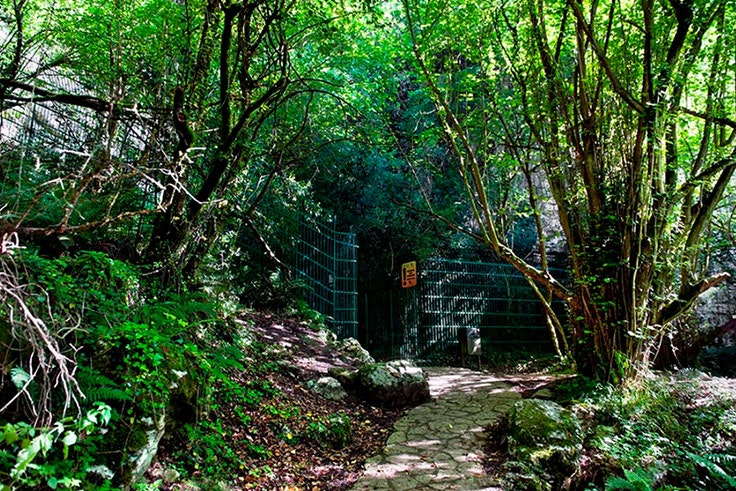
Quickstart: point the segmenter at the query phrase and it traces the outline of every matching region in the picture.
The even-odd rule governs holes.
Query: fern
[[[131,401],[132,399],[128,393],[121,389],[114,387],[99,386],[101,387],[91,387],[83,390],[83,392],[89,401],[99,402],[106,401]]]
[[[605,490],[644,491],[652,491],[654,488],[654,476],[642,469],[638,469],[631,471],[624,469],[624,473],[625,477],[611,477],[606,480],[605,485]]]
[[[736,456],[728,454],[710,454],[698,455],[690,452],[686,452],[689,458],[697,465],[703,468],[709,472],[710,476],[726,482],[732,488],[736,489],[736,476],[725,470],[722,466],[734,466],[736,463]]]
[[[101,373],[89,367],[79,365],[77,373],[78,382],[82,392],[88,400],[93,402],[102,401],[128,401],[132,400],[131,396],[114,381]]]
[[[236,346],[227,344],[212,352],[211,357],[212,363],[223,369],[245,370],[245,367],[241,360],[242,360],[244,356],[242,350]]]
[[[626,479],[621,477],[611,477],[606,480],[605,485],[606,491],[611,490],[636,491],[641,489]]]
[[[714,454],[706,454],[702,456],[708,459],[721,465],[729,467],[733,465],[736,469],[736,455],[732,454],[727,454],[718,453]]]

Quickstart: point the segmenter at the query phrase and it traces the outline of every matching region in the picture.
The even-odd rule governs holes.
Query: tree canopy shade
[[[722,200],[736,168],[735,111],[736,54],[734,48],[736,5],[728,0],[611,1],[543,0],[452,2],[441,0],[402,0],[419,74],[430,88],[440,120],[458,156],[458,165],[475,216],[479,238],[540,286],[540,299],[547,301],[543,288],[568,302],[574,354],[581,372],[615,380],[630,376],[649,362],[675,319],[688,309],[700,294],[725,279],[725,274],[709,275],[702,248],[718,204]],[[513,252],[497,228],[498,215],[489,201],[489,169],[501,154],[511,156],[518,171],[530,177],[541,174],[555,204],[570,256],[572,284],[564,286],[543,268],[534,267]],[[533,204],[540,188],[529,190]]]
[[[0,80],[1,232],[47,238],[86,234],[92,240],[125,239],[139,260],[170,279],[191,279],[223,230],[234,245],[242,226],[260,240],[258,209],[299,207],[295,195],[333,194],[322,201],[359,223],[375,247],[386,247],[388,221],[408,250],[441,250],[462,243],[419,214],[423,199],[451,230],[465,229],[530,278],[549,314],[551,331],[565,351],[563,328],[550,306],[553,295],[565,300],[570,308],[572,351],[582,371],[608,379],[626,377],[648,362],[676,320],[702,292],[726,278],[708,271],[703,246],[714,228],[723,242],[733,242],[732,219],[715,216],[732,183],[735,166],[736,5],[726,0],[406,0],[389,2],[313,0],[115,0],[16,0],[0,4]],[[554,211],[569,254],[571,283],[552,276],[546,256],[550,230],[541,208]],[[539,264],[532,265],[509,238],[520,215],[537,234]],[[264,240],[257,241],[270,259],[279,262]],[[470,199],[467,210],[456,197],[465,191]]]
[[[37,171],[30,174],[36,186],[17,186],[25,155],[20,144],[13,159],[7,146],[4,158],[18,167],[7,166],[4,191],[20,190],[14,205],[4,212],[2,229],[28,235],[55,236],[122,227],[135,232],[135,246],[145,262],[190,278],[230,217],[251,225],[252,215],[275,179],[300,160],[298,141],[305,131],[314,103],[334,82],[325,48],[336,34],[328,25],[354,11],[350,2],[294,1],[123,0],[94,2],[23,0],[2,8],[4,54],[0,60],[0,113],[7,117],[16,108],[41,108],[35,125],[53,142],[46,149],[31,148],[38,159]],[[64,115],[52,117],[43,112],[50,108]],[[63,136],[58,129],[73,127]]]

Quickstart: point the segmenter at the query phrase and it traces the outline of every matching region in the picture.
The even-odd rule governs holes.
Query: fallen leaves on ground
[[[190,441],[185,430],[168,433],[162,442],[154,469],[175,468],[197,481],[211,480],[225,484],[232,489],[285,491],[342,490],[349,488],[361,474],[365,460],[381,450],[402,412],[372,407],[353,396],[341,401],[330,401],[307,390],[304,385],[310,379],[325,376],[326,367],[345,365],[344,361],[304,323],[288,318],[262,314],[250,314],[249,319],[260,340],[289,347],[281,356],[287,367],[294,368],[289,363],[297,359],[318,360],[313,371],[302,368],[261,372],[257,370],[234,372],[231,378],[244,388],[269,386],[274,389],[255,404],[244,404],[240,401],[216,396],[211,409],[202,415],[219,434],[212,437],[212,444]],[[343,428],[330,426],[337,416],[348,419],[350,437],[344,447],[341,440]],[[160,490],[190,490],[182,483],[161,483]],[[217,475],[233,467],[233,461],[238,461],[236,475]]]

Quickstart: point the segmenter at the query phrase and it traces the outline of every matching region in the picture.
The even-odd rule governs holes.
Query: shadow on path
[[[484,428],[509,410],[521,397],[515,385],[552,381],[553,376],[496,376],[459,368],[433,368],[424,368],[428,377],[433,400],[410,410],[398,421],[382,452],[367,461],[364,474],[351,489],[355,491],[456,490],[470,491],[479,490],[501,490],[496,483],[484,474],[482,466],[482,449],[484,442]]]

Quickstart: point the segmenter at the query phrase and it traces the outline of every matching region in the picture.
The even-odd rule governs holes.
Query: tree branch
[[[708,121],[712,122],[719,125],[727,126],[731,128],[736,129],[736,121],[729,118],[723,117],[717,117],[710,114],[693,110],[683,106],[679,106],[679,110],[689,115]]]
[[[573,13],[582,27],[595,53],[611,84],[613,89],[623,100],[628,105],[638,113],[642,114],[645,110],[645,106],[639,101],[634,98],[628,91],[624,89],[617,77],[614,73],[607,57],[595,39],[590,25],[586,22],[585,17],[577,0],[568,0],[568,4],[572,7]]]
[[[60,94],[29,84],[6,78],[0,78],[0,86],[6,89],[16,89],[32,93],[33,96],[24,100],[39,102],[57,102],[87,108],[101,113],[109,114],[111,110],[115,113],[119,112],[118,105],[113,106],[111,102],[93,96],[66,94]]]
[[[719,285],[730,278],[730,274],[726,272],[722,272],[701,280],[694,284],[684,286],[677,298],[662,308],[658,313],[659,324],[665,325],[676,319],[680,315],[690,308],[697,298],[706,291]]]
[[[4,227],[0,232],[4,233],[15,232],[22,236],[48,236],[65,233],[79,233],[108,226],[135,217],[159,213],[161,209],[147,209],[145,210],[136,210],[119,213],[118,215],[79,225],[68,226],[62,223],[55,225],[43,227]]]

